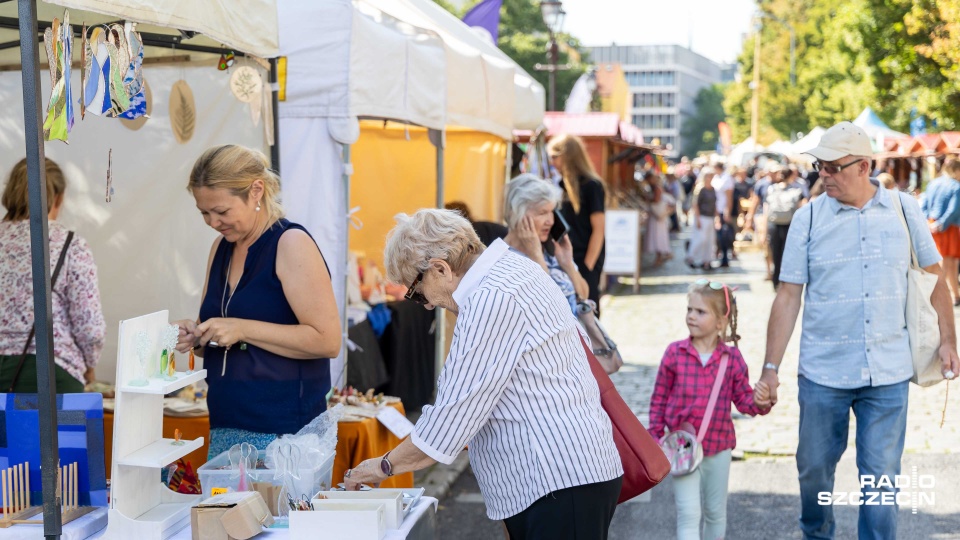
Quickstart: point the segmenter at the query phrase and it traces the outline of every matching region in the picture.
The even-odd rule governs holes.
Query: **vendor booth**
[[[189,9],[162,1],[68,0],[41,3],[35,20],[32,0],[0,5],[7,44],[21,37],[24,53],[11,46],[0,52],[0,87],[13,105],[0,120],[0,170],[6,171],[27,152],[33,208],[44,207],[42,160],[45,153],[64,167],[69,186],[62,220],[85,237],[98,261],[104,312],[109,331],[99,368],[102,373],[118,372],[118,412],[129,420],[114,419],[113,449],[120,466],[156,470],[166,461],[200,450],[207,439],[201,435],[186,436],[182,451],[144,454],[141,450],[180,442],[183,429],[170,438],[162,412],[154,398],[202,379],[202,365],[194,375],[175,374],[173,384],[158,383],[157,392],[134,390],[120,377],[122,340],[115,322],[165,308],[164,321],[196,316],[209,247],[216,233],[204,225],[184,187],[192,163],[206,147],[229,142],[266,150],[280,171],[287,215],[312,231],[332,271],[338,301],[344,306],[348,219],[370,219],[369,238],[358,237],[359,248],[377,255],[382,249],[375,236],[381,215],[438,205],[454,197],[472,200],[481,216],[497,217],[511,130],[538,126],[543,115],[543,89],[501,52],[428,0],[291,2],[248,0],[249,5],[225,7],[201,2]],[[143,101],[150,118],[136,122],[107,118],[76,118],[67,145],[41,143],[43,112],[56,80],[38,72],[46,57],[31,47],[38,18],[42,30],[67,7],[75,28],[135,19],[144,38]],[[150,515],[157,527],[111,529],[110,535],[167,538],[183,527],[192,500],[161,495],[130,496],[124,482],[147,479],[139,473],[124,480],[114,476],[114,494],[130,519]],[[37,290],[38,366],[51,366],[49,267],[45,217],[32,211],[35,263]],[[55,416],[47,377],[41,376],[40,408],[44,493],[53,493],[56,457]],[[341,470],[396,444],[376,422],[357,421],[357,445],[337,455]],[[144,449],[130,447],[137,409],[151,417]],[[62,532],[53,501],[45,501],[45,533],[53,535]],[[240,99],[235,76],[241,71],[261,84],[239,94],[256,94],[257,100]],[[384,186],[401,186],[408,199],[390,208]],[[330,366],[336,385],[346,380],[343,362]],[[75,66],[66,86],[81,87]],[[67,528],[65,536],[82,537],[76,528]],[[116,441],[125,441],[118,459]],[[444,172],[458,180],[445,184]],[[14,22],[25,30],[18,37]]]

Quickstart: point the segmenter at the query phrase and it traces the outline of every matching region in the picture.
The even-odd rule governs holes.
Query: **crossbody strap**
[[[918,261],[916,253],[909,228],[905,218],[905,214],[902,205],[899,191],[892,194],[896,201],[895,206],[899,209],[898,216],[906,233],[910,250],[911,260],[911,268],[918,269],[919,267]]]
[[[718,372],[711,392],[704,418],[697,435],[697,440],[700,444],[704,438],[711,420],[723,381],[729,358],[729,353],[724,352],[722,357]]]
[[[13,393],[24,364],[25,358],[30,344],[33,340],[36,328],[36,322],[32,326],[20,357],[19,361],[9,388],[7,393]],[[74,236],[74,231],[69,231],[64,244],[61,250],[53,273],[51,277],[51,290],[53,289],[65,260],[67,251],[71,243]]]

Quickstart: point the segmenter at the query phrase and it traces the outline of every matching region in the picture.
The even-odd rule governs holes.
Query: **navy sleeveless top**
[[[204,367],[207,371],[209,416],[211,428],[234,428],[263,433],[281,434],[294,433],[326,409],[326,397],[331,385],[329,359],[291,359],[249,344],[242,350],[240,344],[234,344],[224,357],[225,348],[206,346],[204,353]],[[300,324],[287,300],[276,272],[277,249],[281,234],[290,229],[307,230],[282,218],[255,241],[248,250],[243,272],[231,299],[227,283],[228,266],[236,245],[221,239],[213,258],[207,288],[199,313],[201,322],[216,317],[230,317],[289,325]]]

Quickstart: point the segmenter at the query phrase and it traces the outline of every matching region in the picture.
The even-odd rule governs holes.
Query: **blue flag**
[[[493,44],[496,45],[498,38],[498,30],[502,0],[483,0],[466,13],[462,21],[469,26],[484,29],[491,36]]]

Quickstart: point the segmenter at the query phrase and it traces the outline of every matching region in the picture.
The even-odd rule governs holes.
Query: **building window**
[[[636,108],[663,107],[670,108],[675,107],[676,101],[676,93],[648,93],[642,92],[634,94],[633,99],[633,106]]]
[[[629,72],[625,73],[625,78],[630,86],[675,86],[676,74],[672,71],[659,71],[651,71]]]

